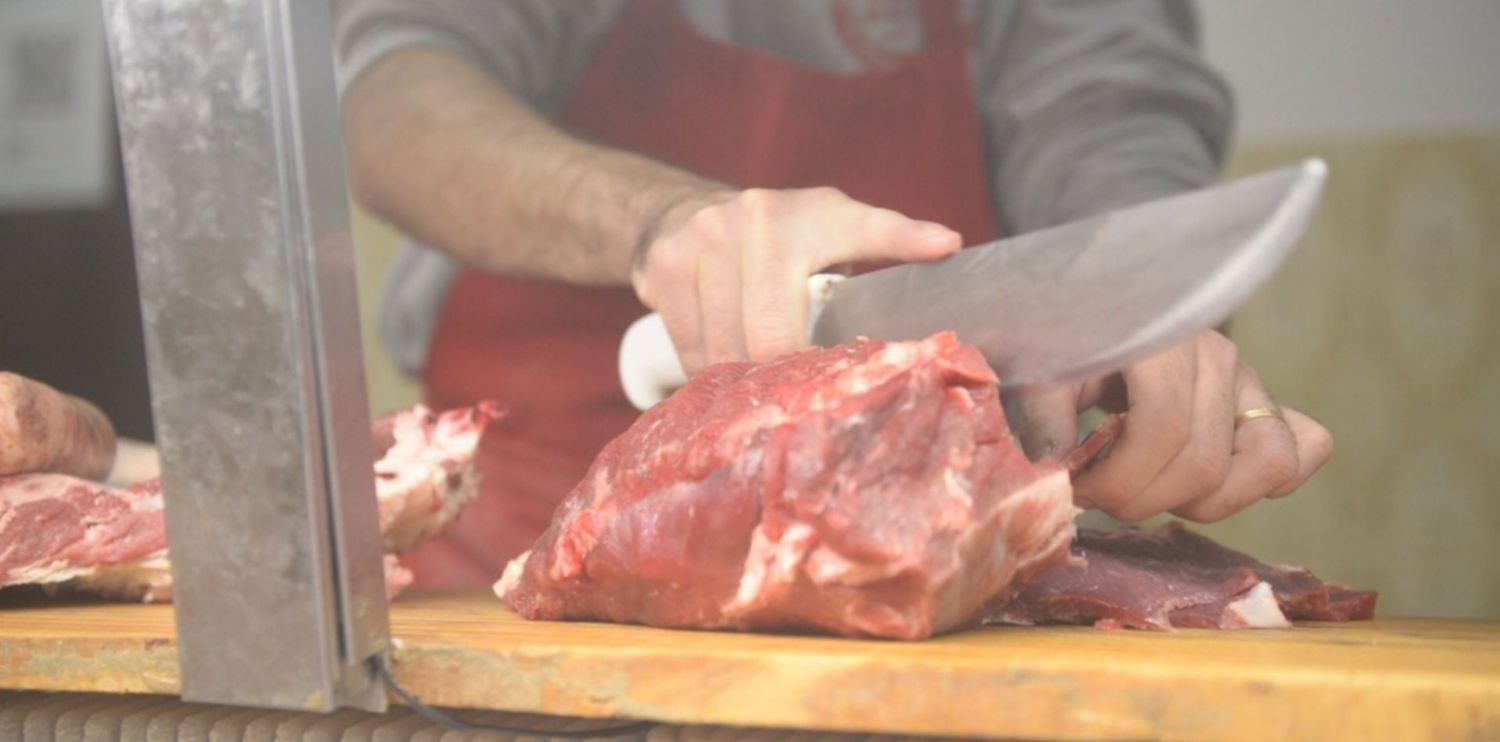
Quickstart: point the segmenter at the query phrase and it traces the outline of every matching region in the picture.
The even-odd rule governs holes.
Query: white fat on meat
[[[401,552],[442,530],[477,493],[477,482],[472,470],[472,460],[484,427],[468,414],[445,413],[434,418],[424,406],[396,417],[392,429],[394,443],[374,465],[380,527],[388,551]]]
[[[1262,580],[1249,590],[1241,597],[1225,606],[1220,621],[1220,628],[1286,628],[1292,625],[1281,610],[1271,585]]]
[[[757,526],[753,533],[743,572],[734,599],[725,605],[723,611],[726,616],[735,616],[762,603],[795,582],[797,571],[807,556],[810,548],[817,540],[817,533],[806,523],[794,523],[785,528],[780,539],[772,541],[765,533],[764,525]]]
[[[528,549],[510,561],[505,568],[500,579],[493,586],[494,594],[503,600],[519,584],[526,562],[532,553]]]
[[[374,465],[380,524],[387,552],[404,551],[444,529],[478,490],[472,463],[484,428],[500,414],[492,404],[435,414],[422,406],[399,412],[382,421],[388,423],[393,442]],[[168,551],[162,547],[142,557],[116,562],[100,561],[102,540],[119,537],[118,521],[98,520],[92,513],[84,512],[83,539],[63,544],[70,556],[21,566],[4,575],[0,585],[40,584],[72,592],[84,592],[117,599],[136,599],[151,602],[171,600],[172,584]],[[92,498],[127,503],[132,517],[160,524],[164,501],[154,480],[129,488],[117,488],[60,474],[30,474],[0,478],[0,529],[13,521],[21,505],[62,497],[80,489]],[[388,597],[393,596],[412,583],[413,576],[388,553],[383,562]]]

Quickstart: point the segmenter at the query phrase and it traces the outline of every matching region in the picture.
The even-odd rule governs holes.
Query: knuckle
[[[1187,454],[1188,458],[1184,461],[1183,468],[1186,489],[1193,495],[1200,496],[1212,493],[1220,489],[1229,475],[1230,461],[1228,457],[1201,451],[1194,451]]]
[[[1161,445],[1175,451],[1180,451],[1186,446],[1191,437],[1192,429],[1191,411],[1183,411],[1182,413],[1165,416],[1156,423],[1153,433]]]
[[[752,219],[764,219],[769,217],[773,212],[779,200],[779,193],[775,190],[763,188],[748,188],[741,192],[737,200],[738,206]]]
[[[1240,358],[1240,352],[1236,343],[1224,335],[1216,331],[1207,331],[1201,337],[1202,350],[1212,357],[1233,364],[1237,364]]]
[[[698,209],[686,219],[682,232],[684,241],[692,243],[693,250],[682,249],[681,252],[704,252],[722,249],[725,243],[723,237],[728,231],[728,216],[725,209],[719,204]]]
[[[1283,485],[1291,481],[1297,474],[1299,467],[1299,460],[1296,449],[1289,441],[1281,441],[1268,450],[1262,464],[1262,473],[1267,482],[1271,483],[1273,487]]]
[[[675,284],[693,280],[695,276],[695,261],[689,252],[679,248],[675,240],[669,240],[658,246],[662,249],[653,249],[647,256],[647,269],[662,281]]]

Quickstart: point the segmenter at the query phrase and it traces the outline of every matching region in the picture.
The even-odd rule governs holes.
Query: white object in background
[[[153,444],[138,440],[121,438],[117,442],[116,457],[111,471],[105,482],[113,486],[123,487],[159,477],[161,472],[158,452]]]
[[[653,312],[635,321],[627,330],[621,342],[619,358],[619,369],[622,386],[629,401],[638,409],[644,410],[665,398],[686,382],[686,376],[661,316]],[[809,335],[832,293],[832,287],[845,276],[834,274],[817,274],[808,279],[809,303]]]
[[[110,103],[101,10],[98,0],[5,0],[0,3],[0,210],[93,207],[108,201],[113,183],[113,164],[108,107]]]

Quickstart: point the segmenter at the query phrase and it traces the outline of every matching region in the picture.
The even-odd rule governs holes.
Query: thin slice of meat
[[[1174,521],[1153,529],[1081,530],[1071,550],[1074,559],[1043,574],[1011,600],[992,610],[989,622],[1027,625],[1057,623],[1165,630],[1176,628],[1265,628],[1290,626],[1288,619],[1355,620],[1373,617],[1376,593],[1324,582],[1307,570],[1296,567],[1268,565],[1197,534]]]
[[[165,549],[166,539],[159,482],[155,479],[126,488],[115,488],[64,474],[23,474],[0,478],[0,585],[58,582],[75,579],[97,565],[125,563],[149,558]]]
[[[160,482],[155,479],[125,488],[110,487],[63,474],[28,474],[0,478],[0,587],[23,584],[52,584],[117,599],[170,600],[171,583]],[[387,552],[401,552],[445,528],[477,490],[471,461],[483,431],[500,414],[495,404],[484,404],[437,414],[421,406],[386,416],[374,424],[377,460],[374,464],[379,519]],[[411,583],[411,574],[389,557],[385,562],[388,594],[393,594]]]
[[[865,340],[834,348],[813,348],[766,364],[728,363],[707,368],[606,447],[533,549],[512,562],[495,591],[520,614],[531,619],[596,619],[674,627],[817,631],[848,635],[916,639],[977,622],[986,603],[1008,594],[1019,581],[1065,557],[1075,513],[1067,471],[1060,461],[1033,466],[1014,443],[998,402],[997,380],[978,351],[945,332],[920,341],[889,343]]]
[[[100,410],[85,400],[65,394],[43,383],[8,372],[0,372],[0,475],[36,472],[62,473],[99,481],[108,475],[115,457],[116,436],[113,426]]]

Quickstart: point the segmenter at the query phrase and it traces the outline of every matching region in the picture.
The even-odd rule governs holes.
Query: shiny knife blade
[[[980,349],[1002,380],[1001,389],[1011,396],[1100,377],[1167,349],[1224,320],[1273,275],[1298,242],[1320,199],[1328,168],[1321,160],[1310,159],[1298,165],[968,249],[940,262],[896,266],[853,278],[817,274],[809,280],[812,343],[828,346],[866,337],[889,340],[917,339],[948,329]],[[622,339],[618,366],[623,390],[634,405],[645,410],[687,380],[661,317],[654,313],[635,321]]]
[[[1297,244],[1321,196],[1327,170],[1322,160],[1312,159],[1295,166],[971,248],[939,262],[900,265],[833,283],[830,297],[813,325],[812,342],[826,347],[864,337],[888,340],[918,339],[946,329],[979,348],[1001,379],[1004,392],[1020,393],[1097,378],[1172,347],[1223,321],[1270,278]]]

